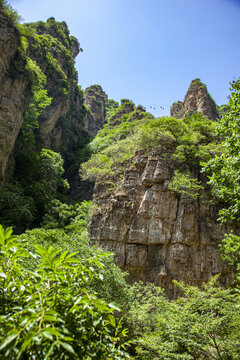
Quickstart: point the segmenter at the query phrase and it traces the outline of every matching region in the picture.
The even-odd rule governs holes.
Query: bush
[[[126,330],[121,330],[121,324],[117,325],[114,316],[114,311],[118,310],[115,305],[106,303],[103,299],[99,299],[97,293],[91,290],[89,286],[93,279],[97,277],[98,269],[102,267],[101,256],[90,258],[84,262],[75,257],[76,253],[70,254],[66,251],[61,254],[50,246],[46,249],[40,246],[35,246],[36,250],[33,256],[38,258],[38,266],[32,271],[26,269],[23,264],[24,258],[32,256],[14,236],[9,228],[5,230],[0,225],[0,319],[1,323],[0,334],[0,352],[2,360],[29,359],[84,359],[88,360],[97,359],[126,359],[127,355],[122,349],[122,340],[126,334]]]
[[[199,195],[199,191],[204,188],[203,187],[197,179],[193,178],[190,177],[190,174],[186,173],[182,173],[177,170],[175,170],[174,175],[171,181],[169,182],[168,187],[169,189],[179,195],[188,196],[194,199],[198,197]]]

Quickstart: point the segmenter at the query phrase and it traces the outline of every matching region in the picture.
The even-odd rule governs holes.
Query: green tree
[[[186,286],[182,283],[175,282],[176,287],[184,294],[175,301],[166,300],[161,302],[161,308],[156,331],[145,335],[140,341],[140,345],[137,349],[138,354],[137,359],[146,360],[214,360],[235,360],[239,359],[240,347],[240,300],[239,295],[232,293],[231,290],[222,289],[218,285],[216,276],[207,284],[203,284],[203,288],[201,291],[198,287],[190,286]]]
[[[217,133],[224,138],[223,150],[222,154],[210,160],[205,166],[205,168],[210,174],[209,178],[215,194],[224,203],[224,207],[219,212],[221,221],[223,222],[236,220],[239,221],[240,217],[240,77],[237,81],[233,81],[231,85],[232,92],[227,107],[227,111],[220,121],[217,127]],[[220,247],[223,259],[227,260],[232,265],[234,265],[237,271],[237,279],[240,284],[240,237],[232,234],[226,235]]]
[[[205,169],[210,172],[210,183],[213,187],[218,198],[226,204],[224,208],[220,212],[220,220],[224,222],[228,220],[240,219],[240,77],[237,81],[233,81],[231,85],[232,92],[229,100],[227,113],[221,119],[217,128],[217,134],[223,137],[224,141],[222,155],[216,156],[206,164]]]

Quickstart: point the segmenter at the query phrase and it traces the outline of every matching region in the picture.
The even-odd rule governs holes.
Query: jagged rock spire
[[[211,120],[215,121],[219,118],[219,114],[217,106],[215,102],[209,93],[208,94],[207,86],[201,82],[201,80],[197,78],[192,81],[188,89],[187,93],[183,102],[179,101],[173,104],[170,110],[170,115],[178,118],[182,118],[189,115],[193,112],[199,112]]]

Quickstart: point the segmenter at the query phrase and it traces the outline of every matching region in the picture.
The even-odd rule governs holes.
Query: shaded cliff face
[[[194,79],[191,83],[185,97],[184,102],[179,101],[173,104],[170,110],[170,115],[178,118],[182,118],[189,115],[193,112],[199,112],[211,120],[215,120],[216,121],[219,117],[218,109],[214,101],[207,91],[207,87],[198,79]]]
[[[96,209],[89,228],[91,242],[116,253],[116,263],[122,268],[129,271],[129,281],[132,282],[137,280],[150,281],[165,288],[168,296],[175,297],[175,292],[172,281],[174,279],[195,285],[199,285],[217,273],[223,273],[222,282],[230,282],[231,276],[220,260],[217,247],[219,239],[223,237],[225,230],[216,222],[217,212],[213,207],[208,205],[206,195],[202,195],[200,200],[194,200],[188,197],[178,197],[168,189],[168,183],[174,173],[171,160],[172,154],[162,148],[152,150],[149,155],[145,155],[143,151],[138,152],[134,158],[133,165],[125,171],[121,184],[113,191],[109,191],[109,182],[114,182],[114,178],[105,179],[95,185],[94,202]]]
[[[0,8],[0,186],[8,179],[7,168],[9,159],[14,147],[16,139],[23,122],[23,115],[26,105],[26,99],[24,95],[26,89],[28,85],[28,80],[23,73],[14,68],[14,62],[19,56],[18,47],[20,43],[20,36],[18,31],[11,21],[6,15],[3,9]]]
[[[75,155],[86,143],[89,139],[95,135],[102,126],[105,120],[105,105],[107,101],[107,96],[99,85],[88,88],[84,99],[84,92],[78,84],[78,78],[74,63],[74,58],[82,50],[77,40],[69,34],[68,28],[65,22],[57,22],[53,17],[46,21],[15,26],[11,24],[11,19],[1,10],[0,27],[1,25],[0,44],[2,50],[0,54],[0,121],[1,125],[0,146],[0,184],[11,179],[16,166],[15,159],[21,157],[25,147],[22,133],[26,130],[35,136],[31,150],[39,152],[43,148],[48,148],[61,153],[65,161],[65,167],[69,168],[74,161],[76,171],[69,176],[76,178],[75,184],[79,178],[77,174],[79,165]],[[21,133],[22,125],[26,123],[26,116],[29,106],[35,107],[32,88],[39,72],[47,79],[43,89],[51,100],[51,104],[41,111],[34,124],[28,122],[24,129]],[[36,73],[29,69],[29,60],[35,69]],[[28,86],[28,94],[24,91]],[[86,100],[88,106],[84,105]]]

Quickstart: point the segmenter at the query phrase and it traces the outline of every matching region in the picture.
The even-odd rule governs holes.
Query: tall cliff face
[[[86,111],[83,102],[83,92],[79,87],[77,83],[77,74],[74,65],[74,59],[80,51],[79,43],[74,37],[70,36],[68,28],[65,22],[58,22],[53,18],[49,18],[46,23],[41,21],[25,25],[25,34],[28,44],[27,55],[36,62],[46,76],[47,82],[46,87],[48,94],[52,99],[51,105],[47,107],[38,119],[39,129],[36,131],[41,138],[42,146],[53,149],[56,151],[62,151],[63,146],[67,148],[81,139],[83,125],[83,121]]]
[[[74,64],[74,59],[82,49],[81,49],[77,40],[72,36],[70,36],[66,22],[58,22],[53,18],[49,18],[46,23],[42,22],[27,25],[30,30],[35,30],[38,36],[28,36],[28,53],[30,57],[36,61],[47,77],[47,87],[48,93],[52,98],[52,103],[39,118],[39,133],[45,147],[60,151],[64,154],[63,147],[70,151],[75,144],[81,142],[83,138],[83,129],[90,135],[89,136],[94,137],[102,126],[105,120],[105,106],[107,102],[107,96],[99,85],[90,86],[83,92],[77,83],[78,79],[77,73]],[[44,41],[41,42],[39,47],[39,39],[44,35]]]
[[[21,129],[29,106],[35,107],[33,96],[32,85],[35,79],[36,73],[41,72],[46,78],[45,90],[51,99],[51,104],[45,108],[36,120],[36,124],[30,129],[35,138],[36,148],[31,151],[39,151],[44,147],[61,153],[65,161],[65,165],[68,169],[76,159],[75,153],[92,137],[98,132],[105,120],[105,107],[107,100],[107,96],[99,85],[86,90],[85,94],[78,84],[78,78],[74,63],[74,59],[81,50],[78,41],[71,35],[65,22],[58,22],[52,17],[48,21],[15,26],[2,8],[0,14],[0,50],[0,148],[0,185],[11,179],[14,170],[16,157],[22,157],[18,150],[24,149],[23,137],[21,137]],[[33,74],[29,68],[29,60],[37,72]],[[76,172],[70,175],[78,180],[77,170],[79,166],[75,164]]]
[[[174,117],[181,118],[189,115],[193,112],[199,112],[211,120],[215,120],[216,121],[219,117],[218,109],[214,101],[208,92],[206,86],[198,79],[194,79],[191,83],[185,97],[184,102],[179,101],[173,104],[170,110],[170,115]]]
[[[168,183],[173,175],[172,153],[163,148],[155,148],[148,155],[142,151],[137,152],[133,160],[133,164],[125,172],[121,183],[115,191],[109,191],[109,182],[114,183],[114,178],[106,178],[95,185],[93,202],[97,206],[89,228],[89,234],[92,242],[116,254],[116,263],[122,268],[129,271],[129,282],[140,280],[154,282],[158,285],[164,287],[171,298],[176,296],[172,281],[174,279],[198,286],[215,274],[222,273],[222,282],[231,282],[231,275],[219,258],[218,249],[218,242],[224,235],[225,229],[216,222],[217,216],[217,210],[208,204],[207,196],[203,194],[199,200],[194,200],[186,196],[177,196],[168,189]]]
[[[14,147],[16,139],[23,122],[23,114],[27,103],[25,95],[25,91],[28,85],[28,80],[23,73],[14,68],[14,62],[18,59],[19,55],[18,49],[20,42],[20,35],[17,29],[1,7],[0,10],[0,186],[8,179],[7,167],[9,159]]]

